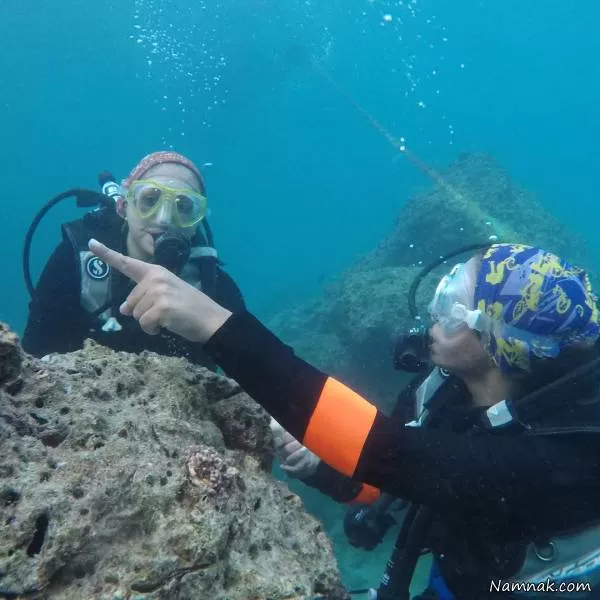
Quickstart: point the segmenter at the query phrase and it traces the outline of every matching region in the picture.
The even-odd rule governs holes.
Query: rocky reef
[[[270,476],[272,440],[267,415],[234,382],[181,359],[117,353],[88,341],[82,351],[37,360],[23,354],[16,337],[6,326],[0,326],[0,597],[9,599],[62,600],[304,600],[319,597],[340,600],[349,598],[342,586],[330,543],[317,520],[307,514],[298,496]]]

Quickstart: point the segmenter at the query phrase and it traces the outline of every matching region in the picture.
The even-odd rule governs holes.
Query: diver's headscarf
[[[169,163],[173,163],[181,165],[187,168],[195,174],[199,181],[200,185],[200,191],[205,194],[205,186],[203,177],[198,167],[188,158],[174,151],[158,151],[147,155],[139,161],[137,165],[132,170],[128,176],[123,180],[122,184],[126,189],[135,181],[141,179],[146,172],[153,167],[159,164]]]
[[[498,319],[521,330],[541,336],[549,336],[556,341],[559,350],[581,342],[594,343],[600,335],[598,308],[587,274],[581,269],[542,249],[523,245],[497,244],[490,247],[483,257],[475,288],[475,307],[494,319]],[[501,370],[507,374],[530,371],[531,359],[537,354],[531,344],[521,339],[510,337],[497,337],[492,334],[482,339],[487,350]]]

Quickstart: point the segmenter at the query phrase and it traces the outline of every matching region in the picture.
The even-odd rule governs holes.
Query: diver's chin
[[[155,243],[158,236],[154,236],[148,232],[144,232],[141,245],[144,252],[147,256],[150,261],[154,257],[155,249]]]
[[[430,362],[437,367],[442,369],[446,369],[447,368],[445,363],[438,354],[433,347],[430,347],[430,351],[429,358]]]

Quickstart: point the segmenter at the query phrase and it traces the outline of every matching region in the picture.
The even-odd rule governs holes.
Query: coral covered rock
[[[67,355],[52,355],[42,360],[30,359],[21,365],[22,352],[16,343],[0,356],[0,373],[8,373],[0,387],[0,597],[57,600],[198,600],[275,600],[310,599],[317,593],[332,599],[346,598],[328,539],[315,519],[307,515],[299,498],[269,476],[271,440],[267,415],[243,393],[234,382],[182,360],[150,354],[134,355],[116,353],[90,342],[83,350]],[[20,389],[6,385],[21,376]],[[0,342],[12,338],[5,327]],[[226,416],[237,421],[237,425],[228,422]]]
[[[14,389],[20,385],[20,378],[23,360],[23,353],[20,346],[18,336],[13,332],[4,324],[0,322],[0,383],[5,384],[10,389]],[[19,381],[19,385],[14,384]]]

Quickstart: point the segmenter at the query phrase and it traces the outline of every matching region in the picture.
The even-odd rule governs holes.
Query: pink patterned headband
[[[169,151],[158,151],[150,154],[144,157],[133,169],[127,177],[121,184],[125,187],[129,187],[135,181],[142,178],[145,173],[151,168],[159,164],[168,163],[174,163],[184,166],[190,170],[198,177],[201,187],[201,191],[204,195],[205,191],[204,181],[200,171],[193,162],[177,152]]]

